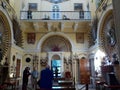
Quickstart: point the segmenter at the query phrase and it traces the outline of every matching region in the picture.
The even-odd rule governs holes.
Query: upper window
[[[37,10],[37,3],[29,3],[28,5],[30,6],[28,7],[30,11],[31,10]]]
[[[60,18],[59,11],[59,6],[58,5],[54,5],[53,8],[53,14],[52,18],[55,19],[59,19]]]
[[[54,5],[53,7],[53,11],[59,11],[59,6],[58,5]]]
[[[74,3],[74,10],[83,10],[83,4],[81,3]]]

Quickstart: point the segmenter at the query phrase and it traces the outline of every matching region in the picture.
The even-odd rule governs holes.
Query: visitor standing
[[[30,74],[29,70],[31,69],[28,67],[27,66],[23,72],[23,81],[22,86],[22,90],[27,90],[28,80]]]
[[[42,70],[40,75],[40,79],[38,83],[38,84],[40,88],[40,90],[52,90],[53,78],[53,71],[51,70],[49,65],[46,65],[46,68]]]
[[[37,84],[38,74],[39,74],[36,67],[33,67],[33,70],[31,74],[32,84],[33,88],[36,90],[37,88]]]

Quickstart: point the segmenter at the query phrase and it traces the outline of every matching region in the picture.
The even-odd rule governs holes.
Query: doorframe
[[[61,77],[64,75],[62,74],[64,71],[64,52],[48,52],[48,63],[50,66],[51,68],[51,61],[53,60],[53,56],[56,55],[58,55],[60,57],[61,63],[62,64],[61,67]]]

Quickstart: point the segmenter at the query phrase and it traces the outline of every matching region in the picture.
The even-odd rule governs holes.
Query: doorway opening
[[[54,78],[60,78],[61,76],[61,66],[62,68],[61,64],[62,64],[61,60],[52,60],[51,63],[51,67],[53,71],[53,74]],[[57,68],[57,72],[56,70]]]

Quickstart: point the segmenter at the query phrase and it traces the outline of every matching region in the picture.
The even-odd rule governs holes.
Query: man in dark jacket
[[[22,86],[22,90],[27,90],[28,80],[28,78],[30,74],[29,70],[31,69],[28,67],[27,66],[23,72],[23,81]]]
[[[40,80],[38,84],[39,84],[40,90],[52,90],[53,78],[53,71],[51,70],[50,69],[49,65],[47,65],[46,68],[41,71]]]

